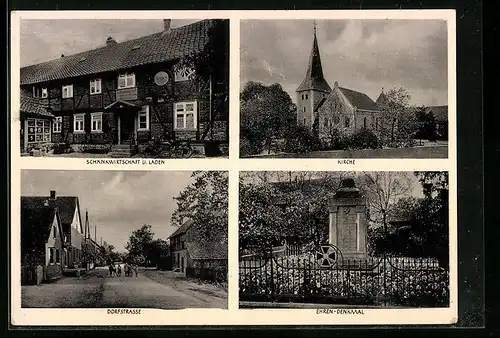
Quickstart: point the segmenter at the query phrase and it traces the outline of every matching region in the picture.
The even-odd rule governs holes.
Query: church
[[[313,44],[306,73],[304,79],[297,89],[297,125],[307,127],[312,130],[316,124],[319,135],[321,139],[328,139],[332,132],[336,130],[346,134],[350,134],[364,127],[372,130],[375,134],[379,134],[382,121],[381,111],[376,103],[383,101],[385,96],[383,91],[375,103],[367,94],[341,87],[336,80],[332,89],[324,77],[322,67],[320,53],[316,35],[316,26],[314,26],[314,33]]]

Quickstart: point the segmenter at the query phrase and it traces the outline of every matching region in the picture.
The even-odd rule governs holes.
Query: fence
[[[191,267],[186,267],[186,276],[197,278],[202,280],[222,283],[226,283],[228,278],[227,277],[228,269],[226,261],[216,264],[212,264],[207,266],[199,264]]]
[[[325,260],[313,253],[288,256],[274,254],[266,258],[247,257],[240,260],[239,284],[240,288],[240,300],[245,301],[289,302],[389,306],[430,307],[447,307],[449,303],[449,272],[440,267],[435,259],[396,257],[373,257],[357,260],[341,259]]]

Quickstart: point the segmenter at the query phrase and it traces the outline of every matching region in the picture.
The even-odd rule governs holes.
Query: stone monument
[[[329,244],[335,245],[339,249],[344,260],[363,260],[367,258],[366,240],[367,220],[367,212],[366,199],[355,185],[353,178],[347,178],[342,181],[341,186],[336,192],[329,204]]]

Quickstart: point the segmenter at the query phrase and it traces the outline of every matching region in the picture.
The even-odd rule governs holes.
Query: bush
[[[376,149],[381,147],[381,145],[378,138],[370,129],[366,128],[361,128],[351,135],[348,140],[348,147],[351,149]]]
[[[72,150],[69,143],[55,143],[52,148],[54,154],[62,154],[71,152]]]
[[[301,126],[292,126],[285,134],[285,141],[282,150],[286,152],[295,153],[302,153],[312,151],[321,150],[321,141],[316,133],[309,130],[309,128]]]

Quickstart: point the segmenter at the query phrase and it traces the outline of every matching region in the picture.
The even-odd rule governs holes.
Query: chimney
[[[163,21],[164,31],[167,32],[171,30],[171,19],[163,19]]]
[[[106,42],[106,46],[109,46],[117,44],[116,40],[115,40],[111,36],[107,38]]]
[[[50,193],[50,199],[52,200],[56,199],[56,192],[55,190],[51,190]]]

